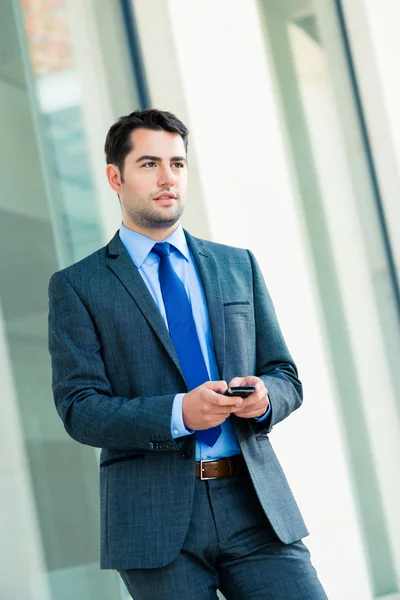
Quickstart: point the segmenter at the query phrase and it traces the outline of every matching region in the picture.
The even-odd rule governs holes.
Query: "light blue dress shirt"
[[[181,225],[179,224],[176,230],[164,240],[172,245],[170,257],[173,266],[185,287],[192,309],[197,332],[210,380],[215,381],[220,379],[217,366],[206,301],[202,285],[194,259],[189,248]],[[158,276],[159,257],[151,251],[156,242],[152,239],[127,228],[122,223],[119,232],[120,238],[148,288],[168,328],[168,324]],[[241,452],[233,426],[229,418],[221,424],[221,434],[212,448],[206,445],[196,441],[196,460],[206,459],[217,459],[234,455]],[[192,430],[187,430],[183,422],[182,405],[184,394],[177,394],[174,400],[171,422],[171,431],[173,438],[194,434]],[[257,420],[264,420],[269,414],[269,408],[267,413]]]

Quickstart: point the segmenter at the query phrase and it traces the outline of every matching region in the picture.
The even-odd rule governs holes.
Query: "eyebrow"
[[[161,162],[162,159],[160,157],[148,155],[141,155],[135,162],[137,163],[142,161],[145,160],[157,162]],[[170,161],[180,161],[187,162],[185,157],[181,156],[174,156],[172,157],[171,157]]]

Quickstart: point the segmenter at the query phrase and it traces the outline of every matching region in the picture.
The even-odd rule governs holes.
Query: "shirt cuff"
[[[270,414],[271,410],[271,405],[270,402],[266,411],[263,416],[259,417],[254,417],[254,418],[257,422],[261,422],[267,419]]]
[[[171,420],[171,434],[174,439],[180,437],[189,435],[194,433],[194,431],[186,429],[183,419],[182,405],[185,394],[181,393],[176,395],[174,399],[173,404]]]

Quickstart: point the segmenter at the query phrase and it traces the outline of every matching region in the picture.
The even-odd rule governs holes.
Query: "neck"
[[[179,224],[179,221],[173,225],[169,227],[163,228],[142,228],[124,219],[123,222],[124,226],[129,229],[147,237],[155,241],[159,242],[164,240],[175,231]]]

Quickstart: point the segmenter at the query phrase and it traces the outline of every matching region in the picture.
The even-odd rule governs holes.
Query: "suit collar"
[[[151,295],[137,268],[132,261],[117,232],[106,248],[106,260],[108,268],[116,275],[133,299],[142,313],[144,317],[152,328],[184,379],[177,355],[168,331],[160,312]]]
[[[217,262],[215,255],[209,245],[202,240],[194,237],[184,230],[186,239],[195,261],[201,278],[206,298],[217,363],[220,377],[224,378],[225,354],[225,327],[223,301]]]

